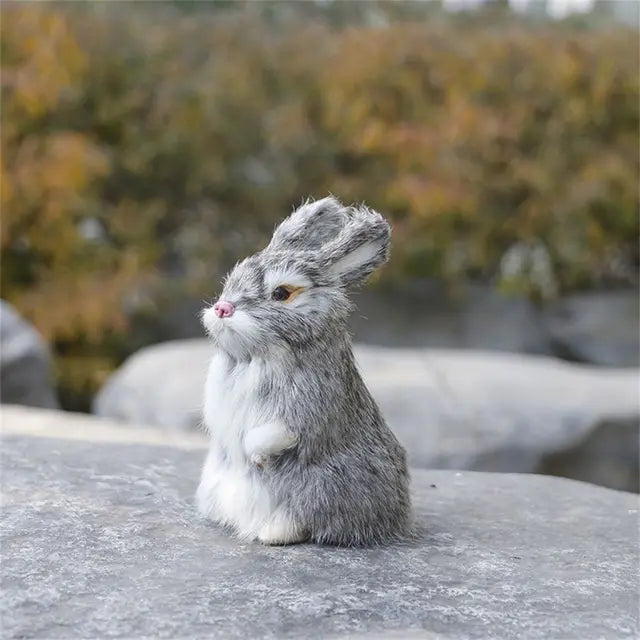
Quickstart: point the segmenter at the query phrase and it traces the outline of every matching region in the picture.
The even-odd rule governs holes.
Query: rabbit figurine
[[[343,207],[334,197],[304,204],[278,226],[268,247],[237,264],[226,278],[221,299],[203,312],[203,323],[215,346],[206,381],[203,420],[212,440],[195,500],[202,515],[230,527],[243,539],[256,539],[266,544],[288,544],[306,541],[344,546],[374,545],[400,538],[408,532],[410,517],[409,479],[404,449],[389,429],[356,368],[347,326],[351,306],[346,291],[360,284],[389,257],[390,227],[381,215],[365,207]]]

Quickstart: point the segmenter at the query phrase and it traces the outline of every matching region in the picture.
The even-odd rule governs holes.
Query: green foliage
[[[125,335],[129,309],[154,308],[161,299],[169,301],[168,273],[197,295],[210,296],[216,291],[218,274],[239,256],[262,245],[278,218],[306,196],[333,193],[346,201],[364,201],[390,215],[394,224],[394,256],[385,277],[438,276],[455,283],[471,278],[490,278],[506,290],[542,295],[634,280],[638,263],[638,33],[620,26],[581,30],[560,23],[525,27],[492,8],[480,26],[468,18],[426,20],[413,3],[376,3],[363,20],[356,3],[216,3],[206,12],[198,3],[184,6],[107,3],[4,4],[2,26],[2,295],[13,302],[55,346],[64,387],[81,387],[79,404],[128,350]]]

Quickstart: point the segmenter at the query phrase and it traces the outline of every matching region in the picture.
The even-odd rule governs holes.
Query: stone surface
[[[562,450],[547,455],[542,458],[536,472],[544,474],[559,475],[579,480],[588,481],[615,489],[638,492],[640,488],[639,454],[640,448],[640,430],[637,416],[624,418],[612,418],[599,421],[586,438]]]
[[[588,439],[601,420],[623,417],[636,420],[640,414],[639,375],[637,370],[597,368],[566,363],[548,358],[474,351],[395,349],[356,345],[356,355],[365,380],[394,431],[408,449],[411,463],[423,467],[532,472],[540,469],[547,457],[573,448]],[[107,383],[96,398],[94,410],[98,415],[161,426],[167,429],[189,429],[199,425],[203,383],[212,347],[205,339],[169,342],[142,350],[129,359]],[[590,447],[582,465],[585,479],[617,488],[618,466],[626,467],[633,486],[637,486],[637,465],[629,470],[629,456],[611,459],[611,477],[602,474],[598,451]],[[591,477],[588,472],[590,460],[601,469]]]
[[[47,347],[43,340],[33,327],[21,317],[11,305],[4,300],[0,300],[0,402],[21,404],[38,407],[57,407],[57,401],[52,384],[51,358]]]
[[[132,355],[107,381],[94,400],[93,411],[98,416],[118,419],[128,422],[158,425],[169,430],[197,429],[201,422],[204,382],[209,361],[212,354],[212,345],[204,339],[170,341],[144,348]]]
[[[638,638],[638,497],[573,481],[539,476],[420,470],[412,473],[417,535],[411,542],[373,549],[335,549],[305,545],[267,548],[255,543],[241,543],[195,515],[192,498],[204,452],[137,442],[143,430],[118,428],[86,416],[76,416],[65,426],[64,417],[47,411],[9,408],[3,409],[2,484],[2,638],[418,638],[449,640],[476,638],[588,640]]]
[[[602,420],[630,419],[637,425],[640,412],[640,378],[637,370],[607,369],[571,364],[547,358],[473,351],[395,350],[367,348],[358,350],[358,359],[368,384],[393,429],[408,450],[412,464],[423,467],[530,472],[538,470],[548,456],[569,450],[588,440]],[[618,471],[612,468],[612,477],[603,477],[599,451],[592,447],[585,449],[583,479],[615,487]],[[625,453],[612,460],[612,467],[625,467],[637,479],[637,467]],[[555,469],[564,475],[564,469],[558,464]],[[590,464],[599,469],[589,474]]]
[[[544,315],[544,321],[553,353],[570,360],[608,366],[638,366],[640,362],[640,298],[637,291],[618,291],[584,294],[570,296],[549,308]]]

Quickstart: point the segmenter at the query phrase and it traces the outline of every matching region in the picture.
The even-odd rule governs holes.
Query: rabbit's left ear
[[[347,209],[336,199],[330,196],[316,201],[307,201],[296,210],[276,228],[268,248],[278,250],[292,250],[297,251],[314,250],[337,236],[346,221],[347,215]]]
[[[391,231],[389,224],[380,214],[363,206],[356,208],[352,208],[348,210],[349,215],[347,223],[337,237],[322,247],[321,254],[329,274],[346,286],[357,286],[363,283],[370,274],[387,261],[389,254]]]

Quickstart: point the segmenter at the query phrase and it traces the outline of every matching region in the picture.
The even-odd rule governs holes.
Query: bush
[[[2,291],[54,344],[65,388],[81,388],[76,401],[71,390],[67,404],[84,406],[89,393],[131,348],[125,337],[131,310],[152,310],[173,299],[172,286],[210,297],[216,290],[218,274],[239,256],[262,245],[276,220],[304,197],[332,192],[347,201],[363,200],[390,215],[394,224],[394,253],[386,278],[437,276],[454,284],[470,278],[493,279],[497,285],[535,296],[635,281],[638,263],[638,32],[618,26],[579,31],[566,25],[474,24],[468,20],[393,21],[383,26],[358,25],[347,11],[339,28],[304,7],[280,23],[259,3],[239,4],[240,10],[182,11],[170,5],[146,7],[66,4],[5,4],[2,25]]]

